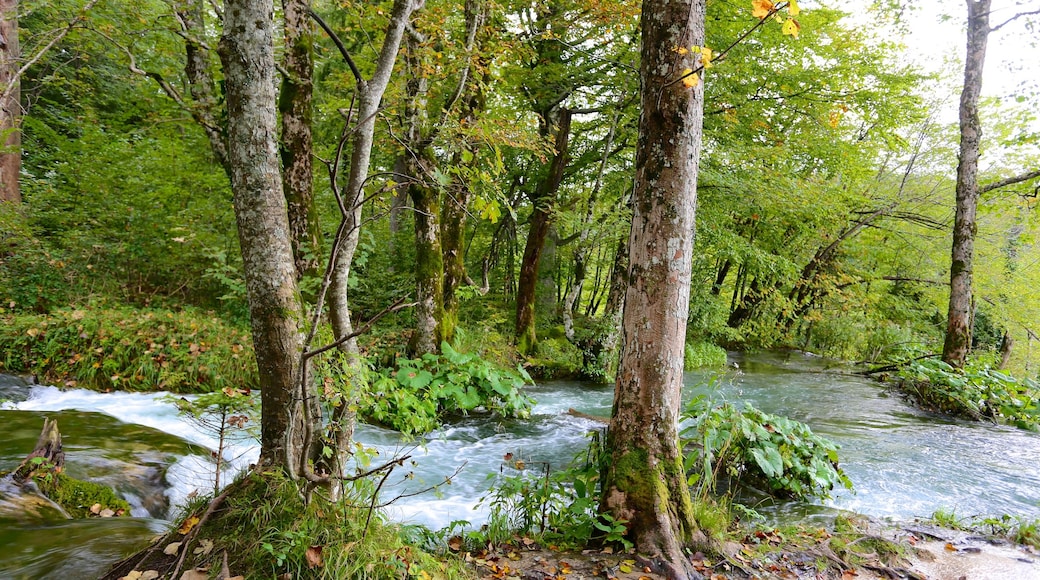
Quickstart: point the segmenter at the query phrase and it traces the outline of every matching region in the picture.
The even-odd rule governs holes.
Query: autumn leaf
[[[697,86],[699,82],[699,76],[695,73],[693,73],[692,69],[687,68],[683,71],[683,75],[682,80],[684,86],[688,88],[693,88]]]
[[[783,24],[781,29],[783,34],[792,36],[797,39],[800,31],[800,26],[795,19],[791,18],[786,20]]]
[[[713,50],[706,46],[701,48],[701,60],[702,64],[705,69],[713,67],[712,59],[713,61],[714,55]]]
[[[309,569],[313,569],[317,567],[321,567],[323,564],[322,552],[323,546],[309,546],[305,553],[306,562]]]
[[[757,18],[763,19],[769,15],[774,5],[770,0],[752,0],[752,15]]]
[[[169,544],[164,548],[163,553],[169,556],[173,556],[177,555],[182,544],[181,542],[174,542]]]
[[[789,0],[788,5],[788,11],[789,15],[793,17],[798,15],[800,12],[800,8],[798,5],[796,0]]]
[[[185,535],[189,533],[195,525],[199,523],[199,518],[196,516],[192,516],[184,520],[184,521],[179,528],[178,533]]]
[[[675,52],[682,56],[686,55],[689,52],[687,48],[679,46],[677,46],[672,48],[673,52]]]

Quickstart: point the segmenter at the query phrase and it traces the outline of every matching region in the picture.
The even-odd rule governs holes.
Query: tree
[[[291,474],[297,473],[304,453],[300,439],[303,433],[298,393],[302,340],[299,325],[301,310],[277,149],[278,132],[274,73],[276,69],[273,39],[273,0],[228,0],[225,6],[224,34],[219,45],[227,92],[229,160],[235,209],[248,293],[253,339],[259,370],[261,397],[261,463],[284,469]]]
[[[705,5],[703,0],[644,0],[641,20],[642,40],[640,76],[642,109],[636,160],[636,181],[629,249],[629,277],[622,324],[623,346],[607,443],[610,459],[604,472],[602,510],[627,523],[628,532],[637,549],[659,571],[673,578],[699,577],[682,550],[702,535],[695,522],[678,436],[684,345],[689,302],[698,163],[700,151],[703,105],[703,89],[688,72],[697,67],[700,54],[690,49],[703,45]]]
[[[990,26],[991,0],[966,0],[968,9],[967,36],[964,76],[959,108],[960,148],[956,182],[956,209],[951,253],[950,290],[946,333],[942,356],[944,362],[958,368],[963,367],[970,349],[974,300],[972,291],[975,243],[977,230],[976,217],[980,191],[978,180],[980,147],[982,131],[978,107],[989,34],[1023,16],[1040,13],[1040,10],[1017,14],[995,27]],[[1039,173],[1033,172],[1018,176],[1020,180],[1035,178]]]
[[[20,57],[20,51],[18,35],[18,0],[1,0],[0,5],[0,87],[3,91],[3,97],[0,101],[0,177],[0,201],[21,202],[21,195],[19,185],[19,178],[21,163],[21,151],[20,126],[21,110],[18,72]]]

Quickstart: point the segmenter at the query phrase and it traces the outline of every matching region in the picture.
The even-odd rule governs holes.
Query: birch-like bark
[[[674,48],[703,45],[705,0],[644,0],[642,9],[641,92],[642,109],[636,158],[636,179],[629,249],[630,262],[622,325],[623,344],[606,449],[610,457],[604,472],[602,510],[628,522],[628,535],[646,564],[671,578],[698,578],[684,549],[701,537],[695,520],[678,437],[685,337],[689,306],[698,163],[702,130],[703,96],[701,85],[689,88],[677,80],[686,69],[697,68],[696,53],[679,54]]]
[[[956,209],[951,256],[950,291],[947,327],[942,360],[956,368],[964,367],[971,342],[972,296],[974,240],[977,231],[976,216],[979,195],[978,174],[979,151],[982,132],[978,111],[978,103],[981,91],[982,78],[989,33],[990,0],[967,0],[968,12],[967,43],[963,86],[959,106],[960,144],[956,188]]]
[[[274,71],[273,0],[228,0],[225,5],[224,33],[219,48],[224,70],[227,95],[229,159],[234,205],[248,294],[252,332],[259,373],[261,397],[261,462],[298,476],[299,457],[304,454],[302,415],[297,394],[302,343],[299,327],[300,307],[277,149],[278,133]]]

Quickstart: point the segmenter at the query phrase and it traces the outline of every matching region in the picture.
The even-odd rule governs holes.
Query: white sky
[[[1036,104],[1040,96],[1040,45],[1036,42],[1040,32],[1040,14],[1021,18],[990,35],[984,72],[983,95],[1006,98],[1025,97]],[[912,57],[929,71],[945,70],[952,73],[958,85],[963,75],[963,61],[966,43],[965,30],[967,8],[965,0],[919,0],[909,3],[912,7],[904,16],[910,32],[904,40]],[[991,26],[996,26],[1018,13],[1040,9],[1040,0],[993,0],[990,22]],[[1030,20],[1035,24],[1034,32],[1027,31],[1026,20]]]

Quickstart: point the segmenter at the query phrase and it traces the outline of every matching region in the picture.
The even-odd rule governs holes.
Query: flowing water
[[[841,444],[841,462],[857,492],[839,491],[825,504],[763,502],[755,508],[779,519],[828,518],[841,509],[898,521],[930,516],[938,508],[954,509],[959,516],[1007,514],[1040,519],[1040,435],[995,425],[947,420],[914,409],[876,383],[850,374],[846,367],[798,352],[731,356],[738,367],[720,375],[688,373],[686,397],[704,394],[713,400],[747,404],[808,423],[815,431]],[[39,578],[68,576],[69,565],[81,575],[100,572],[121,555],[141,547],[162,530],[190,493],[212,491],[214,437],[177,416],[175,407],[160,395],[61,391],[53,387],[0,385],[0,398],[11,399],[0,410],[4,436],[0,444],[0,471],[12,469],[33,446],[45,416],[57,419],[63,435],[69,475],[102,481],[116,488],[133,506],[133,519],[66,521],[56,508],[0,480],[0,578]],[[439,528],[461,519],[478,526],[487,516],[486,508],[476,505],[509,453],[535,467],[561,468],[582,451],[591,431],[601,428],[599,423],[565,414],[570,409],[605,417],[610,413],[612,386],[554,380],[529,389],[538,402],[531,419],[522,421],[472,417],[459,420],[429,436],[418,448],[389,431],[361,426],[357,439],[379,450],[382,458],[407,452],[416,463],[394,473],[384,489],[386,498],[405,495],[453,476],[450,485],[441,485],[436,493],[400,498],[389,510],[397,520]],[[231,471],[245,467],[258,456],[255,445],[236,444],[224,454]]]

